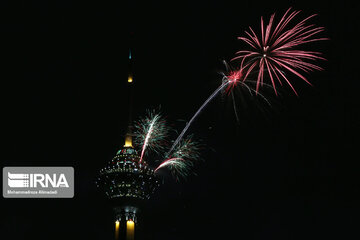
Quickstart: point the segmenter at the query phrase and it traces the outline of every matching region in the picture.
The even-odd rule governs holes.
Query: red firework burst
[[[228,81],[227,84],[226,92],[229,93],[230,93],[231,89],[240,81],[243,79],[243,72],[241,67],[239,70],[232,70],[227,74],[226,79]]]
[[[315,70],[322,70],[322,68],[310,62],[319,59],[325,60],[319,52],[300,50],[294,49],[298,46],[307,43],[321,40],[325,40],[328,38],[316,38],[314,36],[325,30],[323,27],[317,27],[313,24],[307,25],[307,21],[317,15],[315,14],[310,16],[299,22],[292,27],[289,27],[289,24],[300,11],[296,11],[290,12],[290,7],[273,30],[275,13],[271,16],[268,25],[264,29],[264,22],[261,16],[261,34],[260,39],[250,26],[250,32],[245,31],[247,37],[237,37],[242,40],[251,47],[251,50],[243,50],[236,52],[237,56],[231,60],[241,59],[241,71],[246,74],[240,74],[243,76],[242,81],[245,81],[249,74],[256,69],[258,70],[256,88],[256,92],[258,92],[260,84],[262,85],[264,76],[264,71],[268,73],[273,87],[276,94],[275,79],[282,85],[282,78],[288,84],[297,96],[297,93],[283,70],[286,70],[299,77],[307,83],[311,85],[302,72],[306,73]]]

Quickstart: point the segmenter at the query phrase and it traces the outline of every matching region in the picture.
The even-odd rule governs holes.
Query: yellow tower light
[[[128,77],[128,83],[132,83],[133,82],[133,78],[131,74],[129,74]]]
[[[132,136],[130,134],[126,134],[125,139],[125,143],[124,147],[133,147],[132,142]]]
[[[118,221],[115,221],[115,240],[119,240],[119,233],[120,225],[120,221],[116,220]]]
[[[127,221],[126,237],[127,240],[134,240],[134,237],[135,225],[134,221],[130,219],[130,220]]]

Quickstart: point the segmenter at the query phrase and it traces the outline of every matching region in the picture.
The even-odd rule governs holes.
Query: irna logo
[[[12,188],[35,188],[40,187],[47,188],[50,186],[54,188],[65,187],[69,188],[69,185],[66,179],[65,174],[58,174],[60,175],[55,174],[55,173],[51,175],[49,174],[26,174],[12,173],[8,172],[8,186]]]
[[[6,198],[72,198],[74,195],[74,169],[71,167],[3,167],[3,196]]]

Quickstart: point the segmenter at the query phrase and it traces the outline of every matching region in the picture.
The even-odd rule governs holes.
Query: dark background
[[[231,99],[225,96],[216,98],[205,110],[189,130],[207,145],[202,152],[203,162],[194,168],[196,174],[183,181],[177,182],[164,172],[165,183],[147,204],[138,227],[138,239],[277,239],[359,239],[359,179],[358,134],[359,130],[358,71],[358,12],[353,1],[181,1],[177,2],[101,1],[63,1],[2,1],[0,5],[1,57],[4,61],[1,68],[2,123],[3,152],[1,166],[73,166],[75,170],[75,197],[71,199],[1,199],[0,239],[113,239],[113,217],[104,197],[96,188],[94,182],[97,173],[115,154],[122,145],[128,117],[127,60],[129,46],[133,46],[135,85],[134,117],[144,115],[146,109],[161,106],[163,114],[180,131],[185,124],[177,119],[188,120],[207,97],[220,85],[221,77],[218,72],[225,70],[221,60],[230,60],[236,51],[245,46],[236,39],[251,25],[258,31],[261,15],[267,20],[272,12],[277,12],[277,20],[291,6],[298,10],[303,10],[300,19],[315,13],[320,14],[311,21],[327,29],[321,36],[330,37],[329,41],[309,45],[313,50],[322,51],[328,60],[318,63],[326,70],[309,75],[313,88],[296,78],[292,78],[300,97],[296,97],[286,86],[277,98],[271,91],[264,91],[272,106],[247,96],[236,99],[240,121],[236,122]]]

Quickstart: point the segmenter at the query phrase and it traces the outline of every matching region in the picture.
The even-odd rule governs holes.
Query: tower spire
[[[129,48],[129,52],[128,61],[129,65],[128,69],[128,77],[127,82],[128,82],[129,102],[129,119],[127,132],[125,136],[125,142],[124,147],[133,147],[132,142],[132,121],[133,101],[133,69],[131,48]]]

